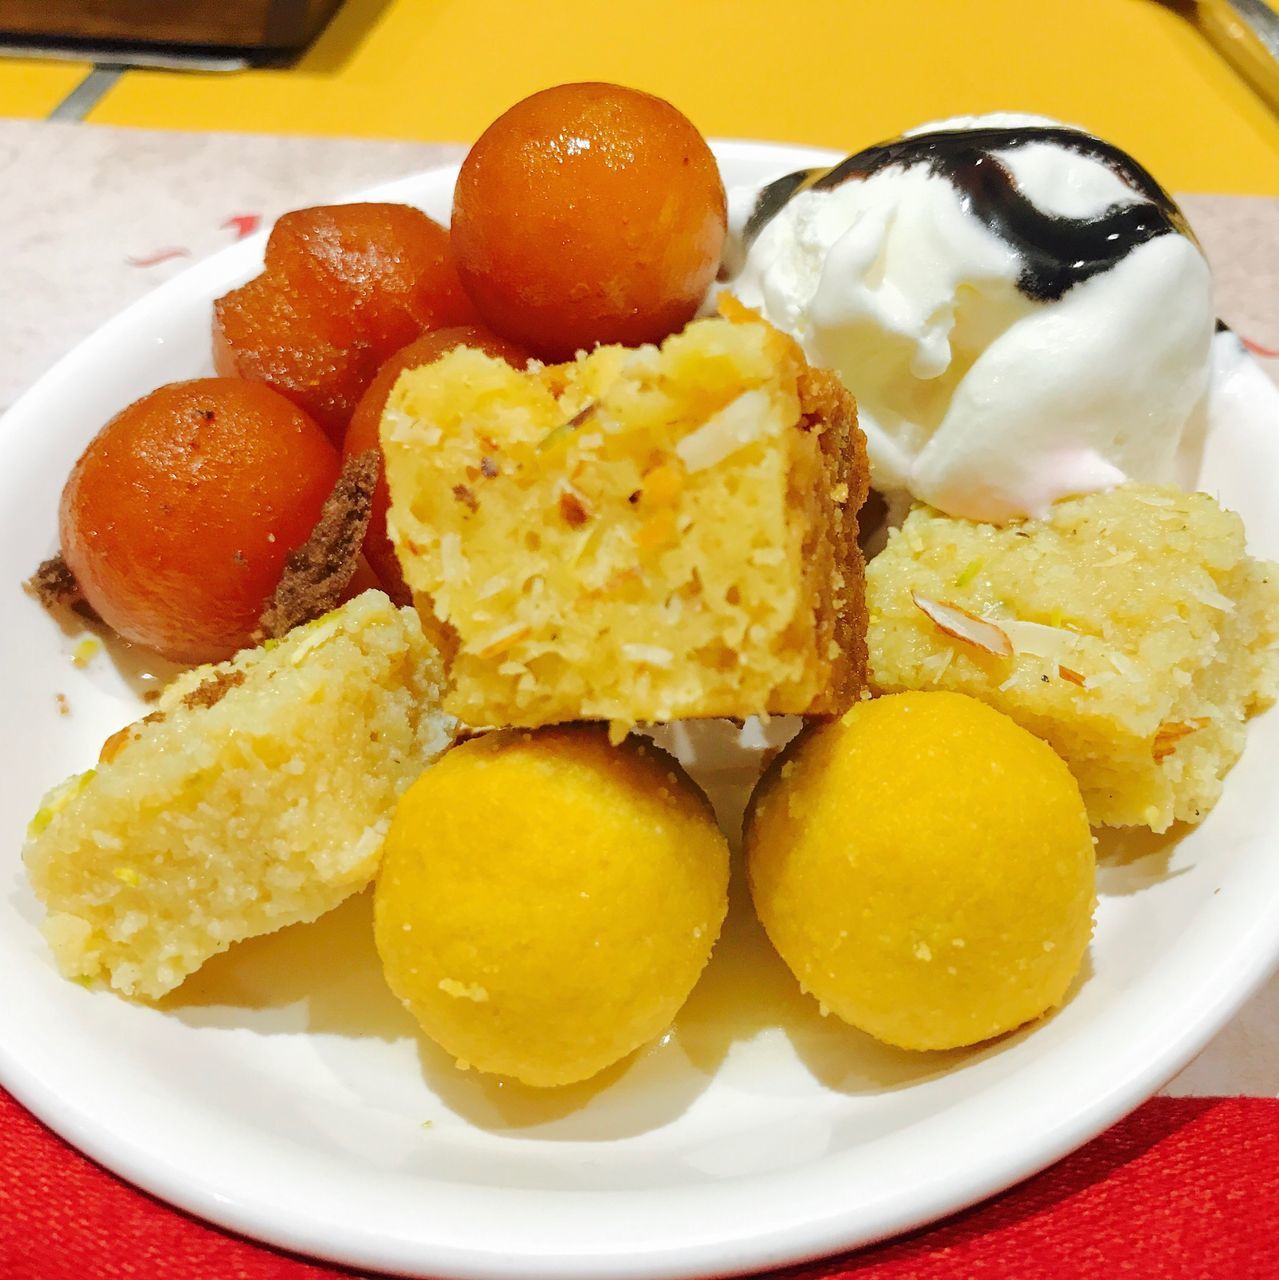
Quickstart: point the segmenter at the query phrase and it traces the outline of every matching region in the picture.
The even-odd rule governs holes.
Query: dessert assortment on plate
[[[461,166],[450,231],[408,206],[357,203],[288,213],[269,234],[263,273],[214,304],[215,377],[160,388],[104,425],[73,470],[60,505],[60,551],[31,581],[45,600],[90,611],[126,640],[196,667],[175,680],[149,715],[106,741],[96,766],[52,791],[32,819],[25,858],[55,960],[68,977],[155,999],[235,941],[316,917],[375,880],[375,938],[388,983],[428,1034],[463,1064],[544,1087],[588,1078],[663,1032],[699,979],[726,915],[730,844],[704,795],[643,729],[687,718],[798,715],[808,723],[759,778],[741,834],[753,905],[781,958],[825,1010],[887,1043],[918,1050],[971,1046],[1034,1020],[1068,999],[1093,930],[1094,828],[1201,822],[1245,744],[1245,722],[1279,687],[1277,568],[1248,557],[1241,520],[1194,486],[1204,437],[1214,323],[1208,267],[1177,206],[1140,164],[1083,131],[1030,116],[954,119],[726,198],[710,148],[669,103],[612,85],[567,85],[529,97],[491,125]]]

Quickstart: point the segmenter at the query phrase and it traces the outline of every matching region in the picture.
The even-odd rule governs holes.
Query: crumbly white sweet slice
[[[82,981],[103,978],[123,994],[158,998],[235,941],[316,918],[371,882],[394,804],[405,789],[452,741],[454,723],[439,710],[442,672],[438,651],[424,638],[414,610],[396,608],[381,592],[369,592],[264,648],[246,650],[229,662],[188,671],[167,688],[155,712],[107,742],[100,765],[51,791],[31,824],[24,856],[34,889],[49,911],[43,929],[63,974]]]
[[[1217,801],[1225,774],[1244,749],[1246,716],[1272,702],[1279,684],[1279,567],[1247,556],[1242,521],[1207,495],[1165,487],[1129,485],[1056,504],[1048,519],[998,526],[950,518],[924,506],[915,509],[868,569],[869,649],[873,683],[883,691],[938,688],[972,694],[1007,714],[1049,742],[1072,768],[1096,825],[1143,825],[1160,832],[1176,821],[1199,822]]]

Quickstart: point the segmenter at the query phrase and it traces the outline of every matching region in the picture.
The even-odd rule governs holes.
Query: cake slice
[[[994,706],[1049,742],[1072,768],[1094,825],[1146,826],[1159,833],[1176,821],[1198,823],[1217,802],[1225,774],[1245,747],[1245,717],[1272,701],[1279,686],[1279,567],[1247,556],[1242,521],[1207,495],[1165,487],[1130,485],[1056,504],[1047,519],[996,526],[947,517],[927,507],[916,507],[867,571],[871,680],[881,691],[938,688],[970,694]]]
[[[630,723],[760,713],[835,714],[850,704],[865,680],[863,569],[857,545],[857,513],[867,491],[867,465],[853,400],[832,373],[809,368],[795,342],[729,301],[730,318],[701,319],[658,347],[603,347],[569,365],[518,371],[475,350],[456,349],[434,364],[403,374],[388,403],[381,431],[391,497],[389,529],[414,599],[451,661],[445,707],[469,726],[532,726],[582,718]]]
[[[154,712],[107,741],[97,768],[72,779],[48,795],[31,823],[24,858],[35,892],[49,911],[43,929],[63,974],[82,981],[103,978],[123,994],[158,998],[235,941],[317,917],[368,885],[377,868],[384,834],[399,795],[452,740],[452,722],[439,710],[440,660],[412,609],[396,609],[381,592],[369,592],[283,638],[218,665],[195,668],[168,686]]]

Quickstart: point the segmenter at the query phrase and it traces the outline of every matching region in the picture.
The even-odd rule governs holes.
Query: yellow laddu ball
[[[801,984],[832,1013],[884,1042],[910,1049],[944,1049],[974,1044],[1032,1020],[1063,1001],[1091,936],[1095,889],[1094,847],[1080,791],[1066,767],[1048,746],[1005,716],[969,697],[945,692],[915,692],[859,703],[841,719],[809,730],[772,764],[754,795],[744,837],[754,904],[771,941]]]
[[[613,747],[603,727],[576,726],[494,732],[458,745],[418,780],[401,801],[389,831],[375,895],[375,939],[389,984],[429,1035],[461,1063],[540,1087],[587,1079],[663,1032],[687,997],[710,956],[727,907],[728,848],[706,799],[672,758],[644,738],[632,737]]]

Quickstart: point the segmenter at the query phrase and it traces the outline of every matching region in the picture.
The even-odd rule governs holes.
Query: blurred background
[[[622,5],[579,0],[189,0],[0,0],[0,39],[11,52],[0,60],[0,116],[40,119],[54,112],[102,125],[423,140],[470,140],[501,110],[534,89],[573,79],[612,79],[668,97],[709,134],[803,141],[843,148],[859,146],[930,118],[1001,108],[1040,112],[1085,125],[1137,154],[1168,186],[1181,190],[1279,195],[1279,119],[1274,112],[1276,66],[1242,20],[1271,14],[1263,0],[1210,0],[1201,4],[1129,0],[644,0]]]

